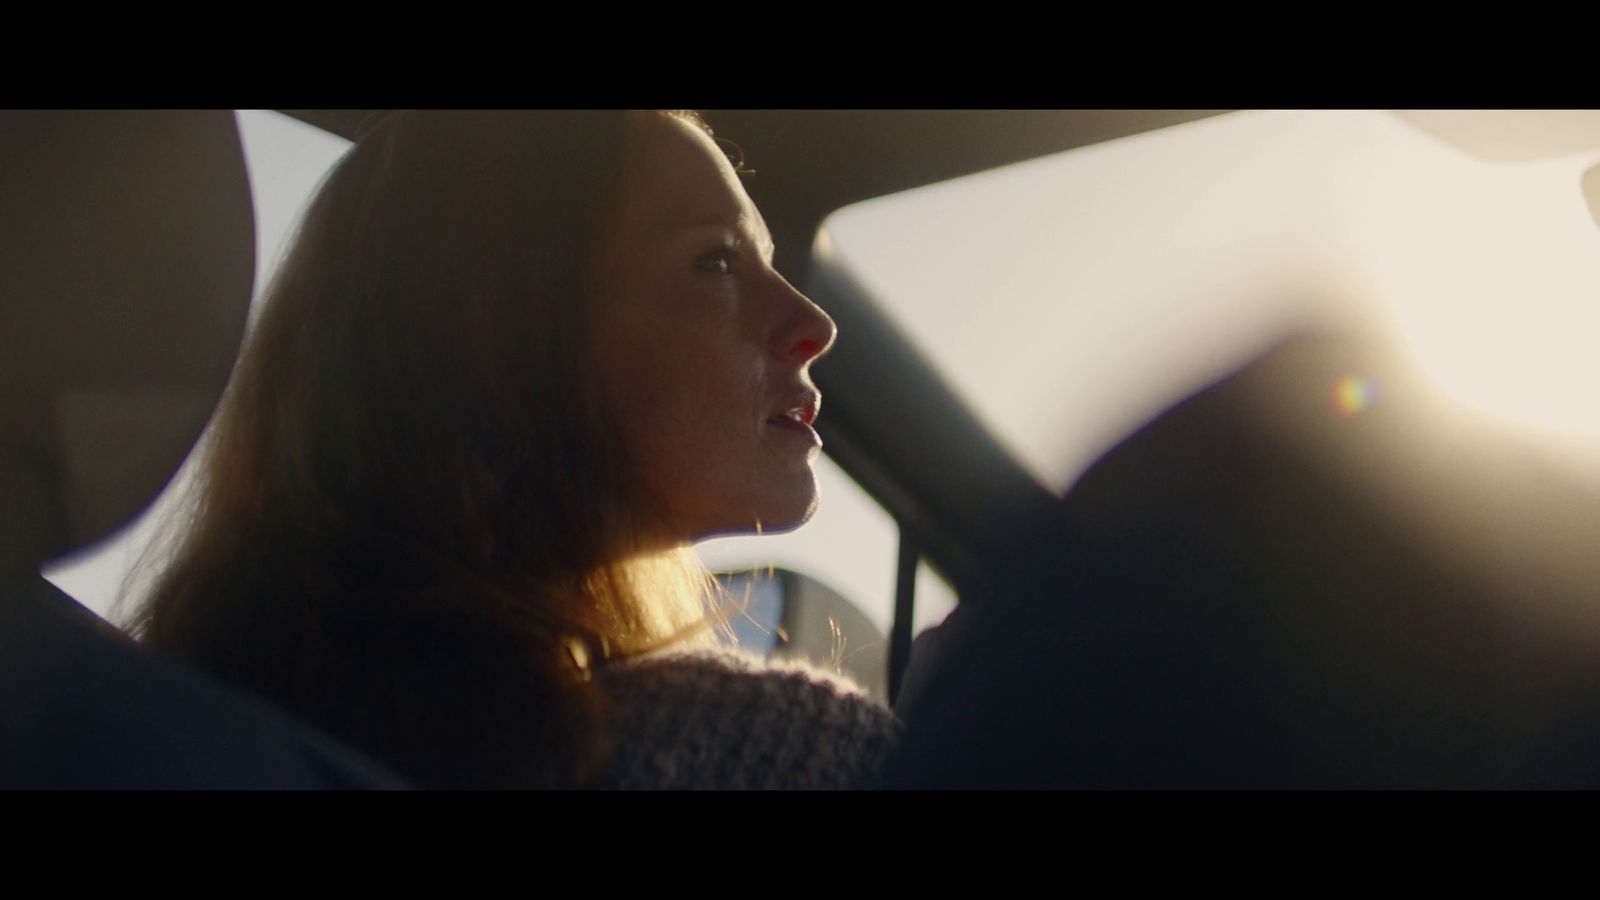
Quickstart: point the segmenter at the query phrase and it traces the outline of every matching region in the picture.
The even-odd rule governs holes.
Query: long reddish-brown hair
[[[655,507],[638,488],[589,369],[585,283],[628,146],[630,127],[623,112],[449,112],[391,114],[357,142],[324,181],[269,292],[208,435],[193,501],[171,558],[133,624],[142,639],[284,705],[427,785],[576,785],[603,763],[606,741],[604,699],[587,684],[589,665],[670,642],[704,620],[707,579],[687,551],[646,552]]]

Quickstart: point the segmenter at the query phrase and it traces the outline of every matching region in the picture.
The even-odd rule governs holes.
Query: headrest
[[[245,325],[254,271],[253,217],[245,164],[231,111],[0,111],[0,286],[0,498],[0,560],[9,568],[36,570],[41,562],[104,537],[133,518],[158,494],[198,438],[229,376]]]

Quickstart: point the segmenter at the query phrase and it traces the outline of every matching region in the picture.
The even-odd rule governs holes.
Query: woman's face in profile
[[[687,541],[723,532],[789,529],[807,521],[818,499],[812,465],[821,443],[810,426],[821,401],[809,377],[809,364],[829,348],[836,332],[832,320],[771,268],[773,247],[766,226],[724,155],[707,135],[688,122],[652,113],[631,118],[629,158],[620,193],[600,246],[592,304],[596,356],[605,391],[646,488],[667,510],[672,538]]]

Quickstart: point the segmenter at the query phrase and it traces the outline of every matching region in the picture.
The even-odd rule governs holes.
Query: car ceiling
[[[710,110],[702,112],[717,134],[741,145],[757,175],[747,185],[776,231],[795,232],[818,225],[829,212],[855,202],[1049,154],[1219,114],[1220,110]],[[383,110],[283,110],[279,111],[346,138],[354,139],[366,121]]]

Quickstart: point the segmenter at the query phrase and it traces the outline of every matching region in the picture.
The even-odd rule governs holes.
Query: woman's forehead
[[[690,123],[657,114],[647,123],[635,124],[621,205],[626,219],[641,230],[677,229],[713,225],[730,227],[747,226],[756,233],[765,235],[765,227],[728,160],[709,136]]]

